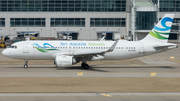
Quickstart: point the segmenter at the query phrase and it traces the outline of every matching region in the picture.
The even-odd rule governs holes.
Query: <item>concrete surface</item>
[[[180,78],[178,77],[167,77],[169,78],[164,77],[160,77],[156,78],[152,77],[105,77],[1,77],[0,80],[0,92],[3,93],[52,93],[56,92],[57,94],[58,92],[65,93],[98,93],[102,92],[109,93],[133,92],[145,92],[143,93],[150,92],[155,92],[153,93],[160,92],[180,92],[180,88],[179,86],[180,82]]]
[[[40,93],[42,94],[36,93],[28,93],[24,94],[20,93],[16,94],[11,94],[7,93],[5,94],[0,94],[0,101],[179,101],[180,98],[180,94],[178,93],[113,93],[108,93],[105,95],[111,95],[109,96],[104,96],[104,93],[62,93],[64,94],[58,93]]]
[[[29,60],[29,68],[25,69],[23,68],[24,60],[16,60],[10,59],[5,57],[0,54],[0,101],[33,101],[31,100],[38,101],[93,101],[101,101],[99,100],[108,101],[152,101],[156,100],[161,101],[179,101],[180,97],[180,58],[180,47],[169,51],[148,56],[132,59],[125,60],[107,61],[108,60],[88,62],[91,66],[89,70],[85,70],[80,67],[80,63],[69,68],[55,68],[52,60]],[[2,50],[0,48],[0,53]],[[122,93],[127,92],[129,93]]]

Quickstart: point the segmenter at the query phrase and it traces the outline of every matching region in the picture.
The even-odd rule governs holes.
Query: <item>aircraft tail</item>
[[[144,41],[157,41],[155,42],[159,41],[157,42],[167,43],[169,36],[173,20],[174,16],[174,14],[165,14],[163,18],[157,23],[159,24],[156,24],[156,25],[151,31],[143,40]]]

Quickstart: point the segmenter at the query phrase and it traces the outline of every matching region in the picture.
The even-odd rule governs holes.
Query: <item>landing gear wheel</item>
[[[24,68],[28,68],[28,65],[24,65]]]
[[[89,69],[89,65],[88,64],[84,64],[84,68],[83,66],[84,69]]]
[[[85,64],[84,61],[81,65],[82,68],[83,66],[83,69]]]
[[[28,68],[28,60],[25,60],[25,63],[24,68]]]

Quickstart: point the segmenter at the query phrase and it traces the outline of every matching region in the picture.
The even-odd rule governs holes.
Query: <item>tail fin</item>
[[[145,40],[150,41],[157,41],[155,42],[159,41],[157,42],[167,43],[169,36],[173,20],[174,16],[174,14],[165,14],[164,16],[158,23],[151,31],[143,40],[143,41],[147,41]]]

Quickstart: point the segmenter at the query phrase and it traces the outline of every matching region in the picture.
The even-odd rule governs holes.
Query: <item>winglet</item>
[[[119,40],[118,40],[110,47],[110,49],[106,51],[108,52],[112,52],[115,48]]]
[[[104,36],[99,40],[101,41],[105,41],[105,36]]]

